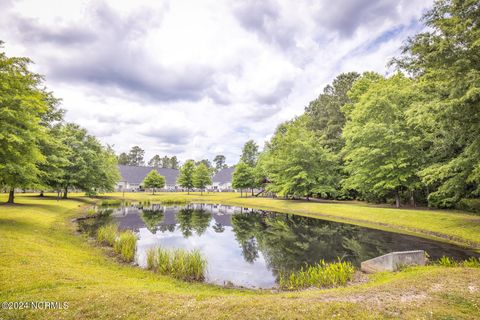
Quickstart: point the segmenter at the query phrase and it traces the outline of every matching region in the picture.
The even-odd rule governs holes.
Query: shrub
[[[112,246],[114,246],[117,238],[117,226],[114,224],[108,224],[108,225],[100,227],[97,232],[97,240],[102,243]]]
[[[115,242],[114,247],[114,251],[121,256],[122,259],[127,262],[130,262],[134,260],[137,239],[135,234],[130,230],[121,233],[118,238]]]
[[[280,273],[279,280],[279,284],[282,289],[292,290],[310,287],[331,287],[345,285],[348,281],[352,280],[355,270],[353,266],[350,262],[345,262],[339,261],[335,263],[326,263],[323,259],[315,265],[309,266],[305,268],[302,267],[298,272]]]
[[[161,247],[150,249],[147,253],[147,268],[155,271],[161,274],[170,275],[178,279],[189,281],[204,281],[207,263],[206,261],[198,250],[186,251],[188,250],[180,249],[168,250]]]
[[[465,199],[461,199],[456,205],[456,207],[457,209],[471,212],[476,213],[480,213],[480,199],[471,199],[463,198]]]

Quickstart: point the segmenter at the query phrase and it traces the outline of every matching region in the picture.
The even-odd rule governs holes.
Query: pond
[[[230,206],[206,204],[192,204],[184,206],[165,206],[157,204],[147,206],[137,205],[115,208],[98,208],[98,217],[84,220],[79,223],[80,230],[94,236],[97,228],[108,223],[116,223],[120,230],[132,230],[138,234],[137,250],[135,259],[139,266],[146,267],[146,251],[156,246],[170,248],[199,249],[207,261],[206,282],[222,285],[232,285],[250,288],[271,288],[276,286],[279,273],[298,270],[303,266],[313,264],[324,258],[327,263],[341,259],[351,261],[357,268],[362,261],[394,251],[415,250],[424,250],[430,255],[430,259],[437,259],[444,255],[457,259],[465,259],[471,256],[478,256],[477,253],[452,245],[412,236],[377,230],[353,225],[294,215]]]

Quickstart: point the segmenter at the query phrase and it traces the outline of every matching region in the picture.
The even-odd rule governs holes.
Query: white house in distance
[[[230,191],[233,189],[232,186],[232,177],[234,170],[234,168],[224,168],[214,175],[212,181],[213,183],[211,189],[213,189],[213,191]]]
[[[160,174],[165,177],[166,182],[165,189],[170,191],[183,190],[177,183],[179,172],[177,169],[165,168],[159,168],[140,166],[118,165],[119,170],[121,177],[120,181],[116,184],[116,191],[136,191],[143,190],[142,184],[145,177],[150,171],[155,170]],[[208,189],[212,191],[232,191],[232,177],[234,168],[224,168],[214,175],[212,180],[213,184]]]
[[[174,191],[179,188],[176,182],[179,174],[179,170],[175,169],[167,168],[159,168],[139,166],[118,165],[119,171],[120,171],[121,179],[117,184],[116,189],[118,191],[137,191],[141,189],[143,181],[147,174],[153,170],[155,170],[160,174],[165,177],[166,182],[165,189]]]

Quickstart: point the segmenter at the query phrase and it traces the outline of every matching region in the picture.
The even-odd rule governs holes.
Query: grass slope
[[[23,195],[16,198],[19,204],[11,206],[0,205],[0,301],[67,301],[70,307],[65,310],[0,310],[0,319],[156,319],[268,319],[331,318],[378,319],[389,318],[418,319],[472,319],[479,313],[480,297],[480,269],[435,267],[411,268],[401,272],[372,275],[368,283],[343,288],[284,293],[244,291],[235,289],[225,289],[209,285],[187,283],[114,261],[102,249],[87,242],[85,238],[75,233],[70,219],[78,215],[91,200],[75,195],[73,199],[57,201],[53,198],[41,198]],[[326,209],[320,213],[332,214],[331,205],[285,202],[288,211],[303,208],[301,213],[311,213],[312,207]],[[236,204],[247,204],[251,199],[240,199],[230,194],[221,194],[222,200],[219,195],[207,196],[200,199]],[[350,214],[370,209],[377,215],[391,209],[385,209],[351,206]],[[131,197],[154,199],[173,196],[162,194],[154,198],[150,195],[127,194]],[[254,199],[254,206],[269,206],[273,204],[264,199]],[[430,211],[417,211],[418,216],[423,213],[433,215]],[[349,205],[339,204],[339,212]],[[467,215],[453,214],[458,220]],[[284,201],[274,201],[279,207]],[[437,214],[449,216],[445,211]],[[192,195],[193,200],[200,195]],[[3,194],[0,201],[6,200]]]

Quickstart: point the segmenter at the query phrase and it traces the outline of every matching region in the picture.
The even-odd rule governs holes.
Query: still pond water
[[[146,251],[153,247],[199,249],[208,261],[206,282],[223,285],[227,284],[252,288],[271,288],[276,286],[279,271],[285,272],[297,270],[305,265],[313,264],[322,259],[328,262],[335,261],[339,258],[350,261],[357,267],[363,261],[393,251],[416,250],[426,250],[431,259],[437,259],[444,255],[459,259],[465,259],[478,254],[455,246],[421,238],[324,220],[280,213],[221,205],[201,204],[192,204],[184,206],[166,206],[156,204],[147,206],[138,205],[116,208],[99,208],[99,217],[82,221],[79,226],[81,230],[94,236],[98,227],[109,223],[116,223],[120,230],[132,230],[138,234],[136,261],[141,267],[146,267]]]

